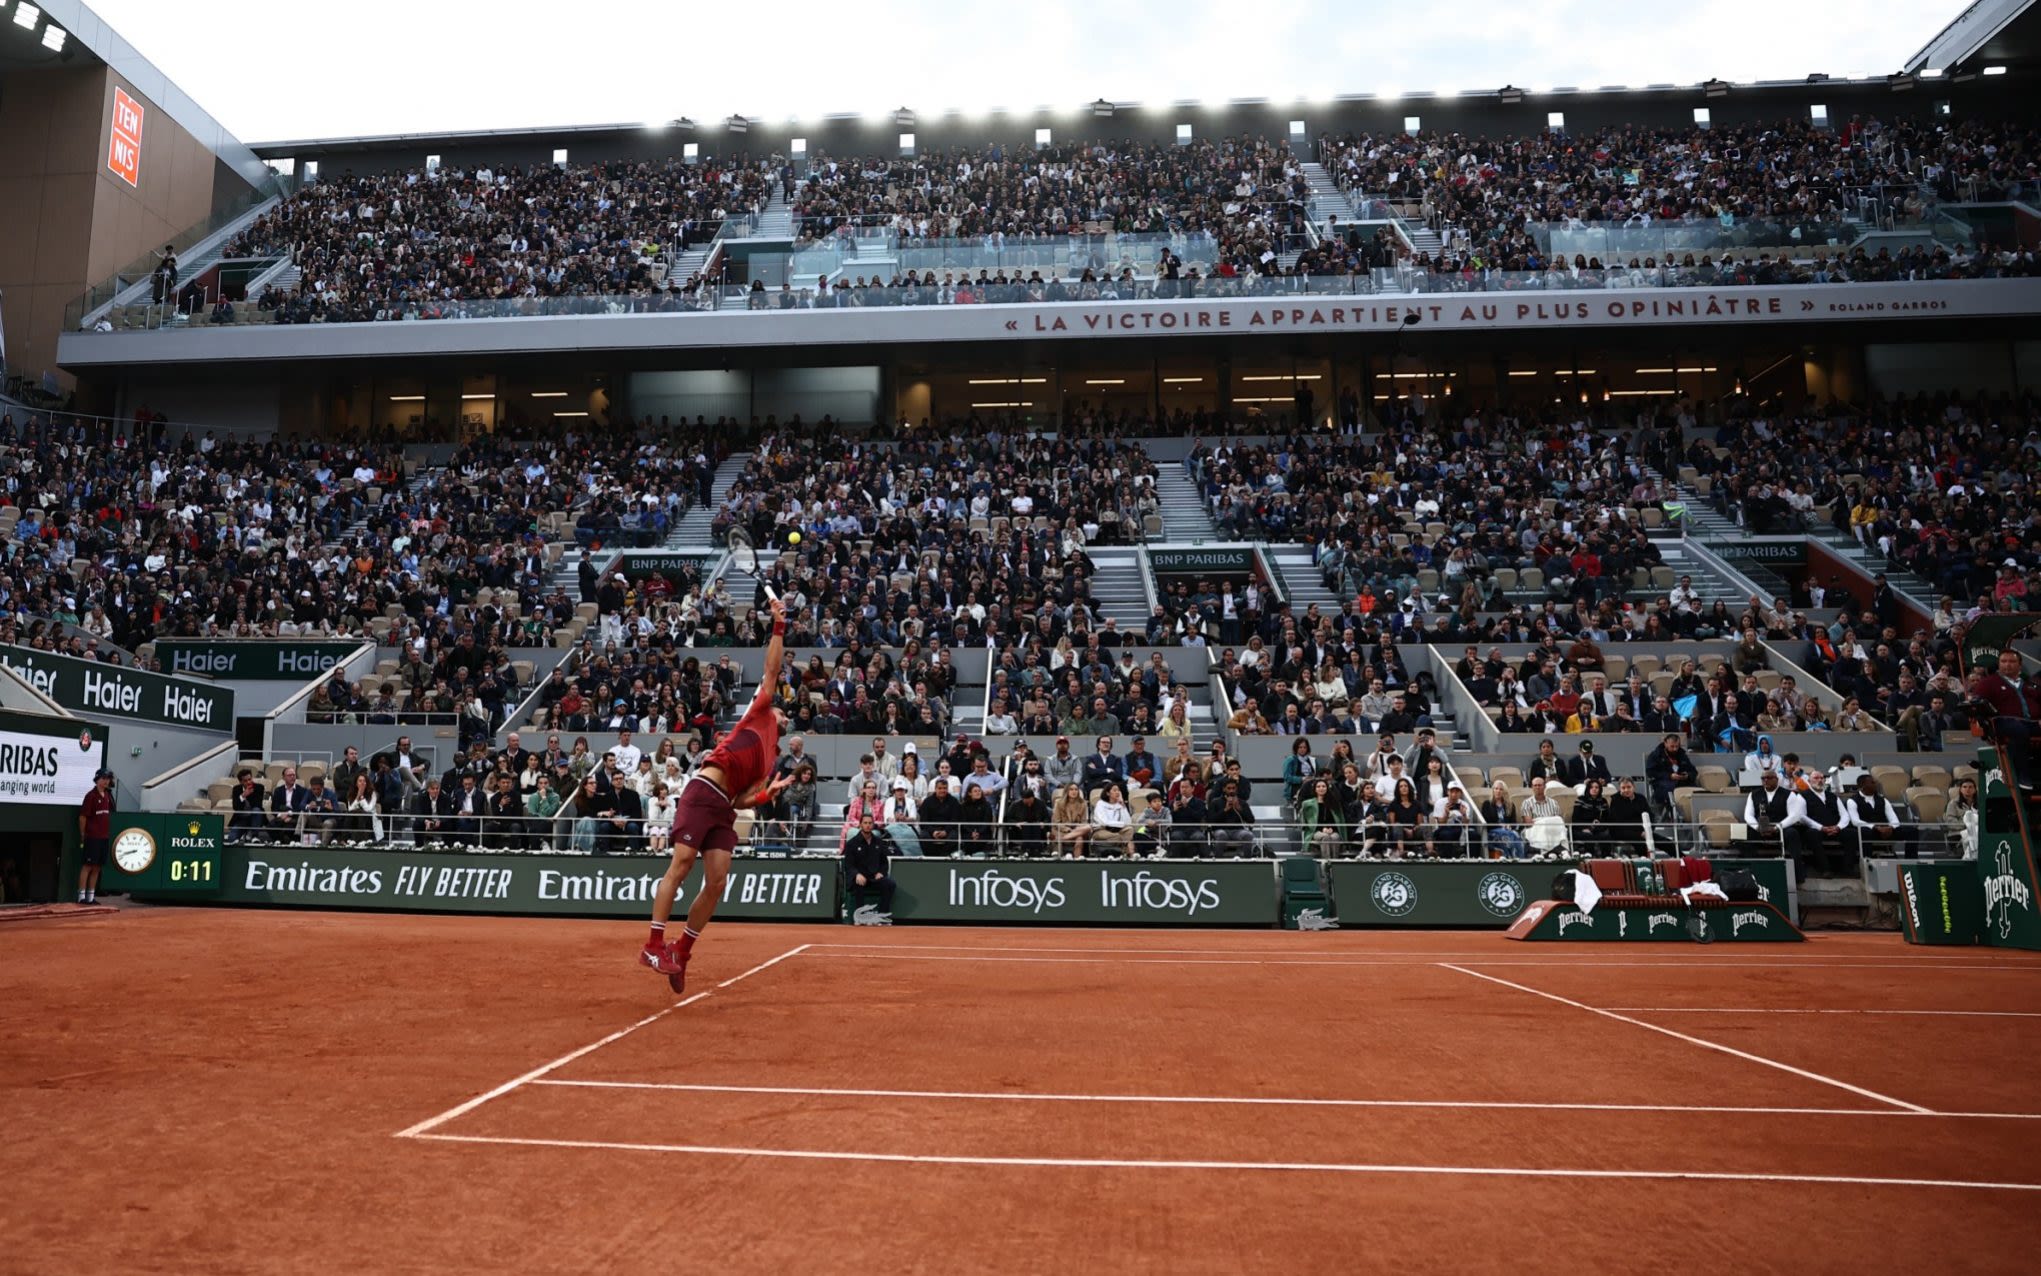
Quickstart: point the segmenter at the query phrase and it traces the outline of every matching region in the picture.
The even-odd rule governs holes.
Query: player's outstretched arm
[[[777,685],[783,669],[785,649],[786,611],[784,602],[778,598],[772,598],[769,604],[773,619],[772,631],[766,652],[764,669],[757,695],[759,702],[770,702],[776,693]]]

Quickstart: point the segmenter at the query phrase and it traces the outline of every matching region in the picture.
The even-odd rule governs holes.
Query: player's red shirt
[[[728,795],[734,802],[752,792],[766,780],[776,762],[779,727],[773,704],[771,683],[764,683],[736,727],[720,741],[703,760],[704,767],[713,765],[721,769],[729,783]]]

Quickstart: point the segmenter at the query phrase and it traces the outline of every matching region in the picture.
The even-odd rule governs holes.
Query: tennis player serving
[[[641,963],[667,976],[674,993],[684,992],[686,968],[693,948],[722,898],[737,840],[735,829],[736,811],[763,805],[794,781],[792,775],[767,783],[776,761],[778,741],[786,717],[772,703],[783,665],[786,622],[784,603],[772,597],[773,628],[757,693],[734,729],[717,743],[679,791],[671,837],[672,861],[656,892],[650,935],[640,954]],[[669,944],[665,930],[678,892],[699,855],[704,861],[704,881],[690,908],[681,937]]]

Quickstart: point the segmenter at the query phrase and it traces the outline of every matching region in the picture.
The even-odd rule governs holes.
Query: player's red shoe
[[[686,957],[679,953],[676,944],[655,944],[648,942],[641,950],[639,963],[662,974],[672,976],[684,974]]]
[[[670,961],[674,964],[674,968],[668,972],[670,990],[677,995],[684,993],[687,965],[692,954],[676,943],[668,945],[667,954]]]

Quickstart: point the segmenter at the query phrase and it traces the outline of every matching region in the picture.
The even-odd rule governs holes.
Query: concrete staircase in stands
[[[1158,466],[1156,492],[1164,527],[1164,539],[1174,543],[1217,539],[1217,530],[1196,483],[1182,463],[1165,461]]]

